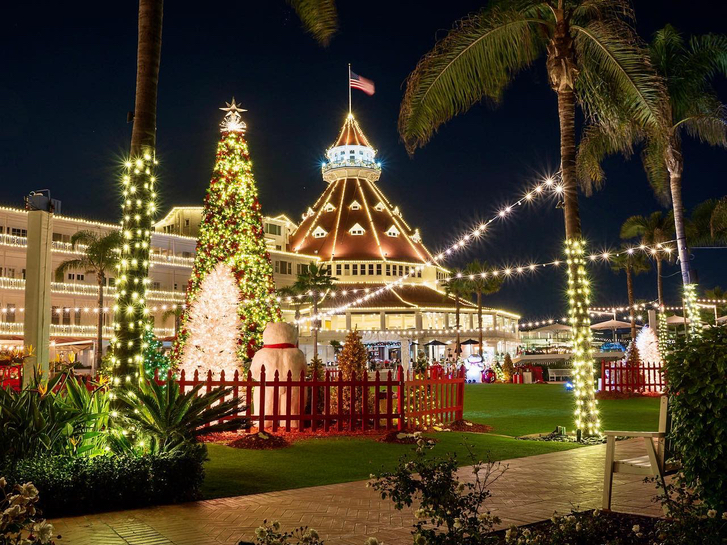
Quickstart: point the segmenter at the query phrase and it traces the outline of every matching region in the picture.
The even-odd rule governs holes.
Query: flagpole
[[[350,83],[351,79],[351,65],[352,64],[348,63],[348,96],[349,110],[349,114],[350,116],[352,112],[351,99],[351,87]]]

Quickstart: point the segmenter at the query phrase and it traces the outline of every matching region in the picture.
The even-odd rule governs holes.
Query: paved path
[[[88,545],[235,545],[241,540],[251,541],[254,530],[263,519],[279,520],[286,530],[306,524],[318,530],[330,545],[362,545],[366,536],[376,536],[387,545],[411,543],[410,531],[413,520],[411,510],[396,511],[390,501],[384,501],[362,481],[348,483],[244,496],[54,520],[53,524],[62,536],[59,544]],[[504,461],[510,468],[491,488],[490,509],[503,520],[503,526],[528,523],[549,518],[554,510],[566,514],[574,506],[582,509],[600,507],[605,444],[566,451]],[[650,500],[655,492],[652,485],[644,484],[640,476],[615,475],[613,509],[621,511],[660,515],[660,508]],[[617,454],[624,457],[637,456],[645,452],[640,438],[618,443]],[[461,468],[462,480],[471,476],[471,470]]]

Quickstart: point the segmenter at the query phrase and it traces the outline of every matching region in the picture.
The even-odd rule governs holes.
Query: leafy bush
[[[398,509],[412,505],[416,499],[420,505],[415,514],[417,521],[412,531],[415,545],[479,545],[496,542],[494,537],[487,537],[499,520],[484,509],[484,502],[491,496],[487,487],[504,473],[495,464],[478,462],[469,445],[465,444],[473,464],[474,483],[463,483],[458,480],[458,465],[456,456],[450,454],[445,458],[427,457],[425,452],[432,447],[432,443],[420,436],[413,457],[403,457],[394,472],[381,474],[369,484],[380,493],[382,498],[390,498]]]
[[[21,458],[47,453],[86,455],[99,454],[102,450],[102,439],[100,435],[107,422],[108,396],[104,390],[99,389],[90,394],[84,384],[67,372],[56,376],[46,384],[37,379],[28,387],[18,392],[11,389],[0,388],[0,457],[9,456]]]
[[[670,395],[670,410],[673,421],[671,435],[674,447],[682,463],[685,482],[711,507],[720,511],[727,511],[727,329],[722,327],[707,327],[700,336],[693,336],[688,340],[679,340],[666,359],[666,374]]]
[[[53,525],[39,517],[39,512],[36,507],[39,498],[37,488],[31,483],[9,487],[5,478],[0,477],[0,524],[0,545],[25,545],[52,544]]]
[[[206,447],[202,444],[192,444],[186,448],[164,453],[136,456],[129,454],[123,455],[88,457],[60,456],[39,456],[19,460],[7,461],[2,471],[11,483],[33,482],[41,494],[40,506],[46,515],[57,516],[107,510],[116,510],[155,504],[179,502],[199,499],[204,473],[203,463],[206,458]]]

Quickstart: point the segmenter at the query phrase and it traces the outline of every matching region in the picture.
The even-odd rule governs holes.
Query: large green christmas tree
[[[268,322],[280,320],[280,309],[276,297],[271,261],[266,246],[260,205],[247,144],[244,136],[246,125],[241,119],[240,110],[234,100],[223,109],[227,112],[221,126],[221,139],[218,146],[214,171],[205,200],[194,265],[187,291],[185,312],[182,317],[173,352],[173,359],[178,369],[187,371],[188,376],[196,370],[201,373],[210,370],[216,374],[223,370],[228,377],[247,363],[262,344],[262,332]]]

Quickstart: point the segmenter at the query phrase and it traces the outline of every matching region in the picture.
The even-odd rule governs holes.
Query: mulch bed
[[[377,440],[380,442],[394,444],[399,444],[412,445],[416,444],[420,437],[413,433],[397,431],[396,430],[388,433]],[[426,437],[425,440],[431,444],[437,442],[437,440],[430,437]]]
[[[285,438],[264,432],[259,432],[252,434],[246,434],[231,442],[227,446],[234,448],[257,450],[270,450],[286,448],[290,446],[290,442],[285,439]]]
[[[465,420],[458,420],[445,427],[450,430],[460,432],[483,433],[487,433],[492,431],[493,427],[483,424],[475,423]]]

